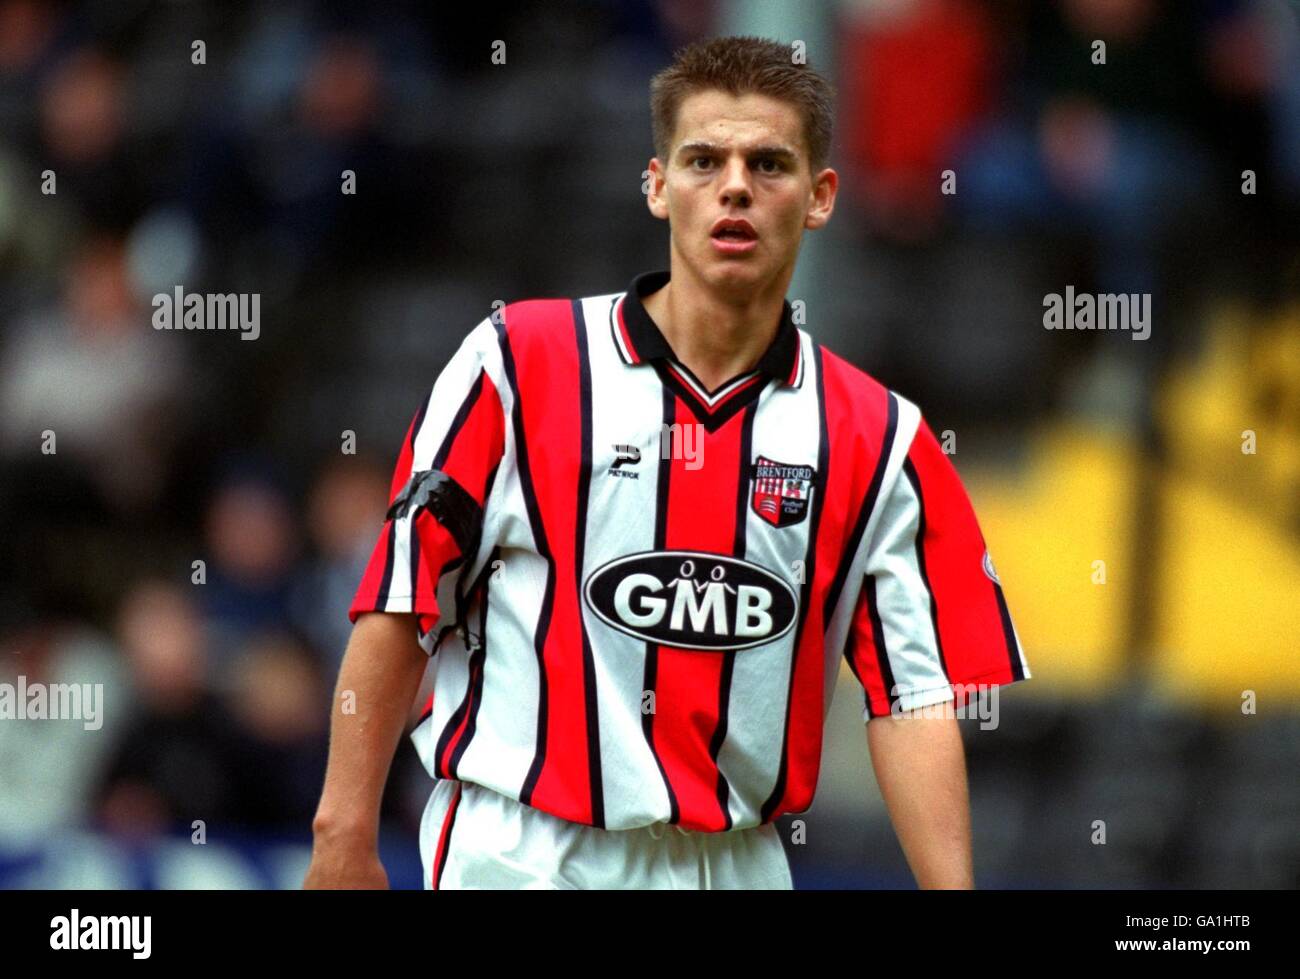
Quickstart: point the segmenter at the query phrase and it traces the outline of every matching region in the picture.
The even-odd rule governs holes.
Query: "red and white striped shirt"
[[[623,830],[666,820],[700,832],[752,827],[810,807],[818,777],[824,724],[842,655],[864,689],[866,718],[954,699],[953,685],[1010,683],[1030,675],[970,501],[955,470],[915,405],[832,353],[795,325],[788,301],[776,336],[756,368],[710,392],[677,360],[640,300],[669,280],[665,270],[637,276],[626,292],[593,297],[515,302],[477,324],[441,373],[410,427],[394,471],[391,508],[350,611],[416,612],[420,645],[437,659],[433,697],[412,737],[430,774],[478,783],[567,820]]]

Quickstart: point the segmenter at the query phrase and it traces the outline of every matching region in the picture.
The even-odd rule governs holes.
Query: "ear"
[[[817,230],[825,226],[829,221],[833,210],[839,182],[837,172],[830,168],[826,168],[815,175],[811,195],[811,205],[805,221],[805,229]]]
[[[644,179],[643,186],[645,190],[647,206],[653,216],[662,220],[667,220],[669,216],[669,210],[667,198],[665,192],[666,172],[658,158],[652,158],[647,167],[648,175]]]

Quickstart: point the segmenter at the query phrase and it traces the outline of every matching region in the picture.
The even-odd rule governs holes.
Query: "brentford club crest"
[[[775,527],[785,527],[801,522],[807,515],[810,495],[816,476],[815,468],[809,466],[787,464],[759,456],[752,466],[753,493],[751,505],[755,513]]]

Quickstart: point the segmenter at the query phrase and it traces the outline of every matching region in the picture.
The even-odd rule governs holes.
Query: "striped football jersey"
[[[754,369],[710,391],[676,357],[641,301],[669,280],[664,270],[637,276],[626,291],[592,298],[519,301],[482,320],[465,338],[413,418],[395,465],[388,515],[349,613],[415,612],[419,644],[435,659],[434,693],[412,738],[433,777],[473,781],[567,820],[623,830],[666,820],[700,832],[749,828],[810,807],[818,777],[824,722],[842,661],[863,688],[865,718],[961,699],[965,685],[1004,685],[1031,676],[968,494],[917,406],[826,349],[796,324],[787,301],[774,339]]]

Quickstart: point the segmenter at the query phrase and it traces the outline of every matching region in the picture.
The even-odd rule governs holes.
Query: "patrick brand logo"
[[[151,953],[151,916],[82,916],[77,908],[73,908],[68,916],[55,916],[50,923],[51,930],[50,947],[55,950],[130,950],[134,959],[148,959]]]
[[[641,461],[641,452],[637,446],[630,444],[614,444],[613,448],[617,455],[615,461],[610,465],[609,476],[635,479],[639,479],[639,474],[633,469],[621,469],[626,465],[634,466]]]
[[[219,330],[241,331],[241,340],[256,340],[260,334],[260,294],[209,294],[185,293],[183,287],[177,285],[171,294],[157,293],[152,300],[152,324],[155,330]]]

